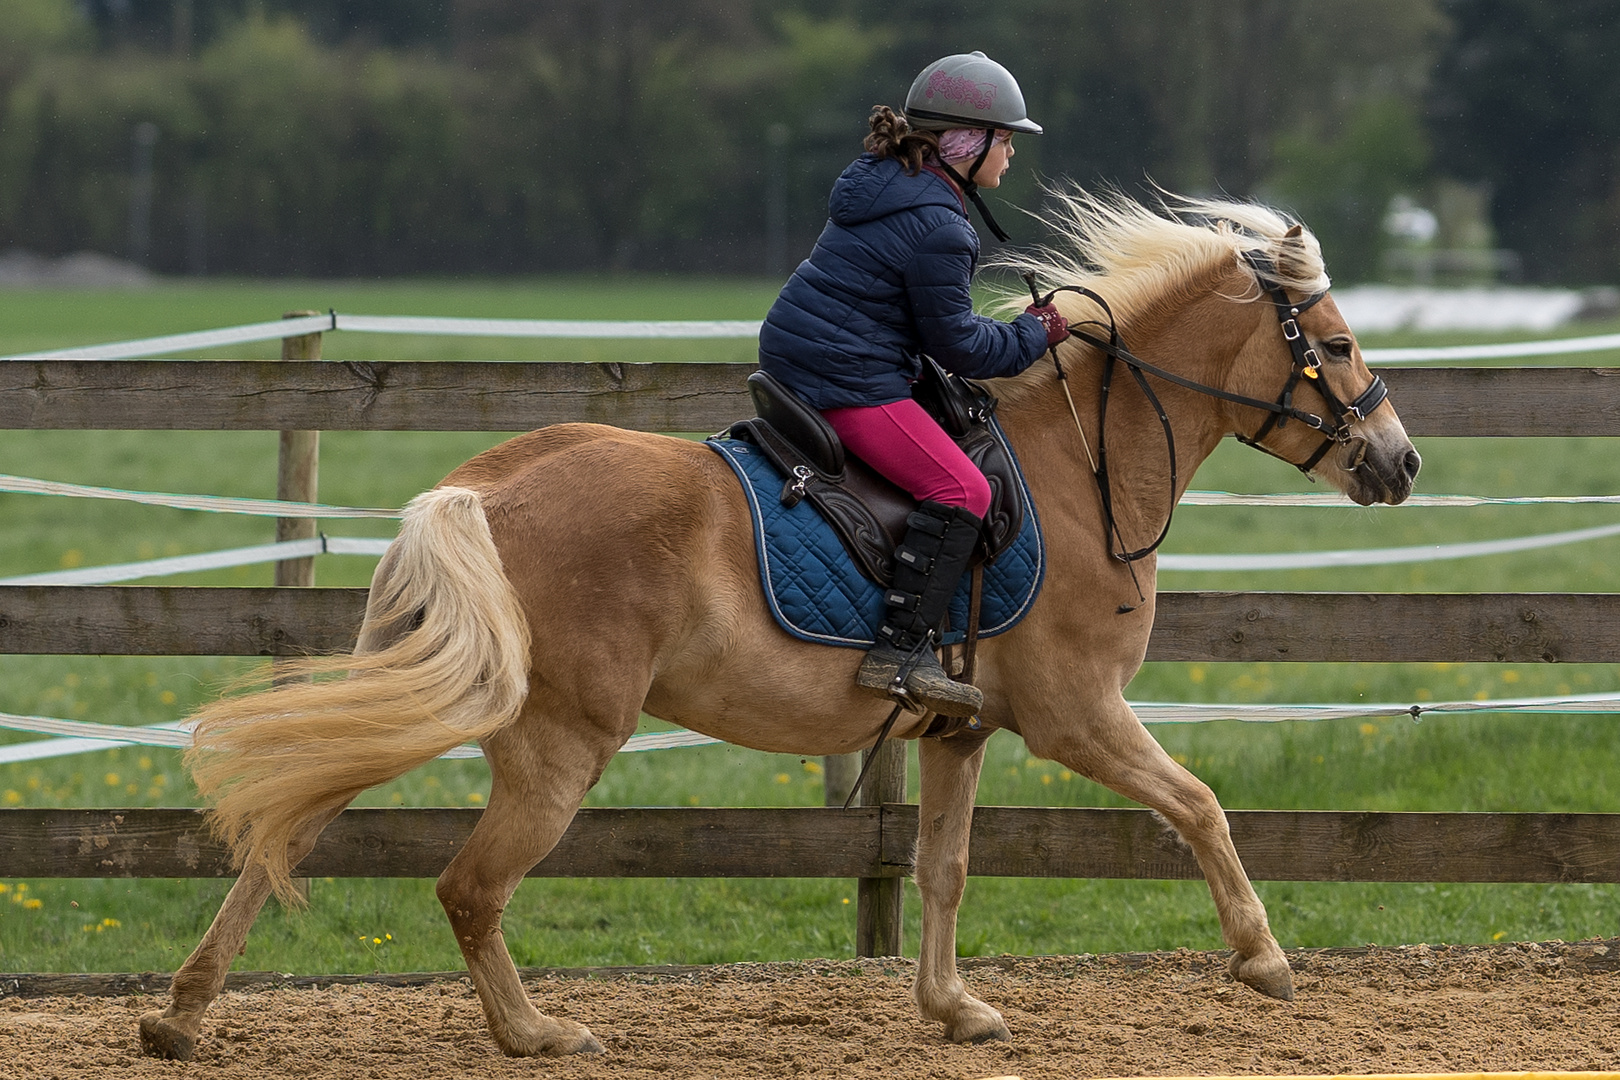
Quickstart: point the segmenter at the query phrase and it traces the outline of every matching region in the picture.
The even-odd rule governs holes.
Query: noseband
[[[1308,475],[1334,445],[1350,442],[1353,424],[1366,418],[1389,394],[1380,376],[1347,405],[1334,394],[1321,374],[1322,361],[1314,348],[1309,346],[1297,318],[1326,295],[1326,290],[1312,294],[1297,303],[1290,301],[1270,259],[1249,251],[1242,256],[1254,271],[1259,285],[1272,302],[1293,361],[1288,380],[1276,400],[1267,401],[1238,394],[1182,377],[1140,359],[1126,349],[1109,303],[1097,293],[1080,285],[1059,286],[1043,297],[1033,295],[1038,304],[1048,304],[1057,292],[1075,292],[1100,305],[1108,321],[1087,320],[1070,325],[1070,335],[1100,350],[1105,356],[1099,400],[1098,448],[1094,466],[1110,540],[1111,557],[1128,565],[1155,552],[1169,533],[1178,483],[1178,471],[1171,424],[1145,373],[1202,394],[1265,411],[1267,419],[1251,437],[1237,436],[1240,441],[1287,462]],[[1111,481],[1107,468],[1105,427],[1108,399],[1116,361],[1126,366],[1156,412],[1165,435],[1170,465],[1171,506],[1162,531],[1150,545],[1134,550],[1127,549],[1115,521]],[[1281,428],[1292,418],[1323,435],[1323,443],[1303,464],[1290,461],[1260,443],[1272,430]],[[1302,378],[1308,379],[1326,403],[1332,422],[1293,405],[1293,394]],[[1067,378],[1054,346],[1050,351],[1066,393]],[[1106,339],[1076,328],[1084,324],[1108,329]],[[1035,294],[1033,275],[1025,275]],[[1113,550],[1113,540],[1119,540],[1119,550]]]

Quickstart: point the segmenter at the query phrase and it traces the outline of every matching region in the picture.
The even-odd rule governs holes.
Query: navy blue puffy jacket
[[[1025,369],[1046,351],[1046,335],[1039,320],[1026,313],[1009,323],[973,314],[970,287],[980,247],[957,190],[942,175],[926,170],[908,177],[901,161],[865,154],[850,165],[835,183],[829,202],[830,218],[809,258],[798,267],[769,312],[760,333],[760,365],[818,409],[881,405],[908,398],[925,352],[948,370],[972,378],[1009,377]]]

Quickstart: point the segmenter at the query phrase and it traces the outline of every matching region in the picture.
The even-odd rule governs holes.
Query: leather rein
[[[1324,298],[1326,291],[1313,293],[1296,303],[1290,300],[1269,259],[1250,251],[1242,256],[1254,271],[1260,288],[1270,297],[1293,360],[1289,378],[1274,402],[1250,397],[1185,378],[1138,358],[1125,346],[1109,303],[1097,293],[1080,285],[1062,285],[1039,297],[1032,275],[1025,275],[1035,300],[1044,306],[1059,292],[1074,292],[1095,302],[1107,316],[1107,323],[1090,319],[1070,326],[1070,335],[1100,350],[1105,357],[1099,402],[1098,450],[1093,463],[1109,535],[1111,557],[1128,565],[1153,554],[1168,535],[1178,482],[1178,470],[1171,425],[1165,410],[1147,380],[1147,374],[1212,397],[1265,411],[1266,419],[1252,436],[1235,436],[1240,441],[1291,464],[1308,476],[1333,446],[1350,442],[1354,423],[1363,420],[1388,397],[1388,388],[1377,374],[1367,388],[1346,404],[1331,390],[1321,372],[1322,358],[1307,342],[1297,317]],[[1163,529],[1151,544],[1131,551],[1124,543],[1114,516],[1112,482],[1108,471],[1105,434],[1107,405],[1117,361],[1124,364],[1157,414],[1165,435],[1170,467],[1171,506]],[[1290,461],[1260,443],[1274,429],[1280,429],[1292,418],[1323,435],[1322,445],[1302,464]],[[1293,405],[1293,395],[1302,378],[1309,380],[1331,412],[1331,421]],[[1054,345],[1050,351],[1067,394],[1067,377]],[[1106,339],[1076,328],[1084,324],[1107,329]],[[1116,551],[1112,540],[1120,541]]]

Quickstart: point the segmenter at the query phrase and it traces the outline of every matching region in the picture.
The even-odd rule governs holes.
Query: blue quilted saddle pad
[[[779,500],[786,479],[751,443],[715,436],[706,442],[728,462],[741,482],[750,507],[764,595],[776,620],[790,635],[812,642],[863,649],[871,646],[884,613],[882,588],[858,572],[834,530],[806,499],[786,508]],[[1039,523],[1020,472],[1019,482],[1029,508],[1019,536],[984,572],[980,637],[989,637],[1008,631],[1026,615],[1040,591],[1044,573],[1044,548]],[[946,644],[962,641],[969,611],[970,575],[966,575],[950,605]]]

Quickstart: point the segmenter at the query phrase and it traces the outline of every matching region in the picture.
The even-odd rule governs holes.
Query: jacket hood
[[[925,169],[914,176],[908,176],[902,163],[895,159],[864,154],[849,165],[835,183],[829,201],[829,216],[839,225],[852,226],[923,205],[940,205],[965,215],[962,200],[953,186],[940,176]]]

